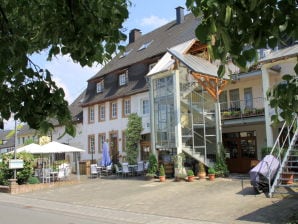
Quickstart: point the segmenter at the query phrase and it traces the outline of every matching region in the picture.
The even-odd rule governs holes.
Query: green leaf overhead
[[[258,60],[256,50],[269,47],[274,48],[277,46],[286,46],[289,39],[293,41],[298,39],[298,4],[297,0],[229,0],[225,1],[221,0],[187,0],[186,5],[192,12],[196,16],[202,18],[202,23],[196,28],[196,35],[200,41],[207,44],[208,51],[213,60],[219,59],[223,64],[230,60],[235,64],[240,67],[242,71],[246,71],[247,62],[252,62]],[[297,92],[298,74],[298,63],[294,68],[295,74],[290,74],[284,78],[285,83],[281,83],[268,91],[268,97],[271,102],[270,104],[281,117],[286,120],[290,119],[294,113],[298,113],[297,109],[298,101]],[[219,67],[218,75],[222,74],[223,68]],[[273,116],[272,121],[278,121],[278,116]],[[282,109],[283,113],[279,113]]]
[[[28,123],[30,127],[46,132],[53,127],[50,121],[53,117],[58,120],[61,125],[66,125],[65,132],[74,136],[75,132],[70,113],[63,89],[59,88],[52,79],[51,72],[43,69],[30,60],[30,55],[48,49],[48,61],[57,54],[68,55],[83,66],[95,63],[103,63],[109,60],[114,52],[124,48],[118,44],[126,39],[122,25],[128,17],[129,0],[99,0],[95,1],[73,0],[60,1],[44,0],[1,0],[0,5],[0,78],[1,83],[0,92],[0,116],[7,120],[13,113],[15,118]]]

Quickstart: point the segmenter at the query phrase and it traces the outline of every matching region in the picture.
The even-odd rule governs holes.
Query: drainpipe
[[[217,153],[221,152],[220,151],[220,146],[222,143],[222,133],[221,116],[219,98],[218,90],[218,86],[216,86],[216,96],[215,111],[216,127],[216,132],[217,148]]]

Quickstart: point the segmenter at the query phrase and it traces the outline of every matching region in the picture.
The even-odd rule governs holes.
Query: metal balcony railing
[[[257,97],[259,98],[255,98],[247,100],[232,101],[226,102],[221,102],[220,104],[221,112],[221,116],[223,120],[234,119],[244,118],[260,116],[264,116],[264,98],[262,97]]]

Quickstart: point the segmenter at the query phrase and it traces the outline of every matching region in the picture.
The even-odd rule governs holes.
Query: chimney
[[[180,6],[179,5],[176,9],[176,20],[177,24],[180,24],[184,22],[184,8]]]
[[[129,44],[135,42],[138,38],[142,36],[142,34],[140,30],[138,29],[134,29],[130,31],[129,36]]]

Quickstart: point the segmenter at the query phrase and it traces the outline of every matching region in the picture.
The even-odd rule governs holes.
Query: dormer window
[[[157,63],[151,63],[153,64],[149,64],[149,70],[150,72]]]
[[[128,82],[128,72],[126,71],[122,73],[119,75],[119,86],[123,86],[127,84]]]
[[[129,49],[131,50],[125,52],[121,55],[118,57],[121,58],[126,57],[129,53],[133,51],[133,49]]]
[[[153,41],[152,39],[151,41],[144,44],[137,50],[140,51],[149,47],[149,46]]]
[[[104,80],[103,80],[97,83],[97,93],[102,93],[104,89]]]

